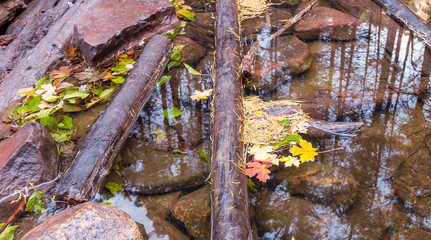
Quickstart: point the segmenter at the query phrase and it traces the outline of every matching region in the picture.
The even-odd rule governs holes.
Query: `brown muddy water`
[[[324,179],[346,179],[350,182],[356,182],[352,188],[332,183],[324,183],[318,188],[306,184],[302,190],[292,190],[288,185],[293,183],[282,177],[295,171],[276,170],[268,184],[258,184],[258,193],[250,192],[250,203],[254,217],[252,222],[260,239],[327,239],[417,239],[414,234],[403,238],[398,232],[410,229],[421,229],[431,236],[431,101],[430,94],[431,50],[407,30],[395,27],[384,13],[378,16],[358,12],[362,23],[357,32],[357,39],[352,41],[304,40],[312,56],[311,67],[303,73],[293,76],[286,72],[272,77],[269,83],[270,88],[246,88],[246,95],[257,94],[266,100],[292,99],[312,104],[311,116],[328,121],[363,122],[366,127],[356,136],[333,136],[329,138],[309,139],[321,152],[313,165],[324,169]],[[105,189],[101,189],[96,201],[108,200],[129,214],[137,222],[143,225],[150,239],[204,239],[208,237],[209,227],[208,214],[204,211],[197,215],[190,214],[190,218],[198,218],[201,223],[192,224],[190,219],[184,220],[173,213],[178,199],[206,185],[208,174],[208,164],[198,153],[204,151],[210,152],[210,99],[197,103],[188,97],[195,91],[212,88],[210,73],[213,47],[210,41],[201,45],[205,51],[198,47],[182,52],[182,56],[204,76],[193,76],[182,67],[166,71],[165,75],[171,75],[173,79],[154,90],[119,158],[119,169],[113,170],[107,180],[119,183],[125,187],[125,191],[114,196]],[[414,1],[411,6],[424,20],[431,22],[431,5],[425,1]],[[173,119],[163,118],[163,109],[175,107],[182,111],[181,116]],[[189,27],[184,35],[200,43],[203,38]],[[340,198],[329,193],[327,187],[348,200],[339,204]],[[208,198],[196,199],[203,204],[202,209],[209,209]],[[258,33],[257,38],[264,37],[265,33]],[[296,8],[287,8],[292,14]],[[251,42],[249,37],[243,43]],[[43,216],[37,222],[47,218]],[[202,22],[201,27],[208,23]]]

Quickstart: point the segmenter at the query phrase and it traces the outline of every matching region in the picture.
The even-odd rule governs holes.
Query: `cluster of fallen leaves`
[[[68,113],[83,111],[97,104],[108,101],[111,94],[125,81],[125,77],[133,67],[135,61],[126,54],[120,55],[112,66],[105,69],[96,69],[90,68],[80,56],[78,48],[67,49],[67,56],[59,68],[51,71],[48,75],[36,82],[34,87],[19,89],[16,94],[24,97],[21,103],[11,108],[8,112],[8,117],[15,123],[21,126],[30,121],[38,121],[47,128],[50,133],[57,142],[64,142],[69,140],[73,130],[73,122]]]

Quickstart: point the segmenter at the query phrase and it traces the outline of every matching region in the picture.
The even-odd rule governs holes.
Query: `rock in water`
[[[324,39],[339,40],[352,40],[356,38],[356,30],[360,23],[358,19],[352,16],[336,10],[330,8],[324,7],[314,7],[306,17],[293,26],[293,31],[297,32],[299,37],[302,39],[311,40],[322,38]]]
[[[29,182],[35,185],[52,180],[58,173],[58,161],[59,157],[57,147],[55,142],[51,136],[41,124],[33,122],[29,122],[10,138],[0,142],[0,198],[6,196],[27,186]]]
[[[76,21],[74,28],[74,32],[73,41],[80,49],[87,62],[96,64],[122,51],[131,47],[135,48],[144,40],[147,42],[154,34],[160,34],[178,27],[178,20],[176,16],[175,8],[169,1],[157,0],[123,1],[102,0],[99,4]]]
[[[136,222],[127,214],[123,211],[109,205],[100,203],[87,202],[67,209],[51,217],[34,228],[23,237],[22,240],[39,239],[98,239],[102,240],[111,239],[116,239],[139,240],[144,239]]]

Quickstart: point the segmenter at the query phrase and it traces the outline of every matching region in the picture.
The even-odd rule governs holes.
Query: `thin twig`
[[[246,73],[252,72],[253,63],[255,56],[257,52],[261,46],[266,44],[272,40],[280,35],[304,17],[306,13],[308,13],[316,3],[318,1],[316,0],[312,2],[305,8],[300,12],[293,17],[288,20],[286,25],[285,25],[279,30],[273,34],[268,37],[268,38],[261,42],[257,40],[253,43],[250,49],[243,59],[243,67],[242,72],[243,76]]]
[[[318,154],[327,153],[335,151],[341,150],[345,149],[343,147],[339,147],[339,148],[327,150],[325,151],[317,152]]]
[[[27,197],[28,196],[24,195],[18,208],[9,218],[4,224],[0,230],[0,234],[3,233],[3,232],[7,227],[22,211],[24,209],[27,198]]]

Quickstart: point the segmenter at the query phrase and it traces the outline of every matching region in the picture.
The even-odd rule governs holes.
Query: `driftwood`
[[[71,199],[79,202],[92,198],[98,192],[100,182],[108,173],[117,154],[122,147],[129,134],[134,123],[138,117],[143,106],[149,97],[157,79],[160,77],[168,61],[172,47],[171,40],[161,35],[157,35],[152,38],[143,51],[130,75],[122,86],[119,92],[102,115],[98,119],[89,132],[81,148],[73,161],[53,191],[57,200],[67,200]]]
[[[7,75],[8,72],[12,71],[17,63],[26,56],[27,52],[33,48],[46,34],[51,26],[69,9],[68,4],[68,0],[63,0],[59,3],[55,0],[42,0],[30,3],[29,6],[6,31],[7,35],[5,36],[15,35],[14,40],[5,49],[0,52],[1,56],[0,67],[0,79]]]
[[[237,0],[217,0],[215,66],[213,104],[212,150],[211,167],[211,179],[212,239],[216,240],[235,239],[251,239],[251,235],[248,210],[248,201],[246,179],[245,175],[240,167],[245,165],[244,144],[241,140],[243,135],[242,85],[241,76],[240,42]]]
[[[415,33],[422,39],[423,39],[428,46],[431,47],[431,27],[429,26],[418,16],[409,8],[399,0],[373,0],[385,8],[389,12],[391,13],[394,18],[402,23]]]
[[[257,40],[253,43],[246,55],[244,56],[242,64],[243,64],[242,69],[242,74],[244,74],[249,73],[253,71],[253,64],[255,56],[260,47],[267,44],[272,40],[279,36],[300,20],[310,11],[311,11],[312,7],[316,4],[317,0],[315,0],[312,2],[306,7],[293,17],[288,20],[287,24],[286,24],[280,29],[276,32],[272,34],[267,38],[264,41],[260,42]],[[271,22],[269,21],[268,20],[269,16],[270,15],[266,14],[267,22]]]

